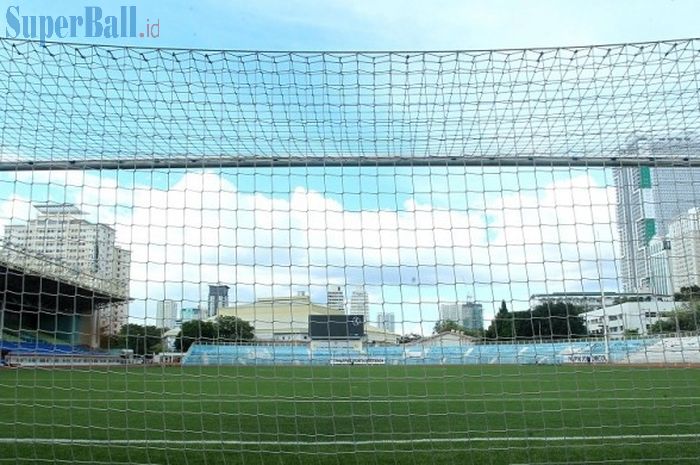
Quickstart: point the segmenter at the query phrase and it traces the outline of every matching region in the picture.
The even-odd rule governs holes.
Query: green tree
[[[440,320],[435,323],[433,331],[433,334],[438,334],[443,332],[452,331],[463,331],[464,327],[455,321],[447,319],[449,320]]]
[[[490,325],[485,334],[488,339],[515,339],[515,329],[514,314],[510,314],[505,300],[502,300],[498,313]]]
[[[651,325],[649,329],[650,334],[672,333],[679,331],[700,331],[700,305],[696,305],[688,306],[669,312],[663,314],[664,318]]]
[[[102,329],[99,336],[99,347],[106,350],[115,349],[123,349],[125,342],[123,337],[119,334],[109,334],[106,329]]]
[[[119,334],[118,339],[115,345],[120,348],[130,349],[134,351],[134,354],[143,355],[162,351],[162,330],[154,326],[144,326],[136,324],[127,324],[122,327]]]
[[[187,351],[192,344],[199,340],[213,342],[242,342],[254,340],[254,329],[250,323],[234,316],[219,316],[215,322],[195,320],[183,323],[179,337],[175,341],[175,350],[184,352]]]
[[[440,320],[435,323],[433,334],[438,334],[443,332],[454,331],[460,332],[466,335],[479,338],[483,337],[483,331],[470,329],[466,328],[458,323],[452,320]]]
[[[192,320],[182,324],[180,334],[175,341],[175,349],[178,351],[183,352],[187,351],[194,342],[198,340],[213,341],[216,336],[216,328],[213,322],[197,320]]]
[[[254,339],[254,329],[250,323],[234,316],[219,316],[216,320],[216,326],[218,338],[226,341],[237,342],[250,341]]]
[[[527,311],[515,312],[503,312],[502,308],[491,323],[486,333],[488,338],[505,340],[512,339],[559,339],[586,336],[587,332],[583,320],[579,315],[586,310],[581,307],[567,304],[562,302],[546,302]]]
[[[400,344],[404,344],[418,340],[422,338],[422,336],[418,334],[414,333],[409,333],[411,334],[404,335],[400,337],[399,336],[398,343]]]
[[[680,292],[674,293],[674,300],[678,302],[687,302],[694,301],[700,299],[700,287],[696,285],[685,287],[681,287]]]
[[[651,301],[653,297],[649,296],[644,297],[642,296],[635,296],[637,297],[633,297],[615,298],[613,301],[613,305],[617,305],[630,302],[638,302]]]

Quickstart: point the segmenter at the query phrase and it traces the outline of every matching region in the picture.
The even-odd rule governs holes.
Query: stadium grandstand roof
[[[82,215],[85,213],[73,204],[69,203],[44,202],[42,203],[37,203],[33,204],[34,208],[41,213],[45,215],[54,215],[58,214],[65,215]]]

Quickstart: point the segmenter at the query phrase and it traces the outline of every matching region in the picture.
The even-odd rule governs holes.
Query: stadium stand
[[[368,361],[399,365],[489,364],[547,364],[604,362],[608,360],[604,342],[597,340],[586,341],[494,344],[476,344],[468,346],[436,346],[423,348],[419,346],[403,347],[371,346],[361,350],[345,347],[327,346],[312,348],[300,345],[237,345],[193,344],[183,358],[183,365],[274,365],[313,364],[328,365],[340,360],[361,364]],[[647,362],[645,355],[653,352],[666,353],[663,349],[658,349],[659,344],[670,347],[675,346],[655,338],[610,341],[608,349],[610,362]],[[693,347],[699,362],[700,356],[697,337],[678,346],[682,351]]]
[[[653,344],[643,347],[636,351],[629,353],[625,360],[631,363],[657,363],[661,364],[674,363],[700,363],[700,338],[697,334],[693,336],[675,337],[669,337],[656,340]]]
[[[5,350],[11,353],[22,353],[43,354],[47,355],[56,354],[85,354],[90,352],[90,350],[84,347],[67,345],[68,344],[54,344],[38,341],[29,342],[23,341],[14,341],[2,340],[0,343],[0,349]]]

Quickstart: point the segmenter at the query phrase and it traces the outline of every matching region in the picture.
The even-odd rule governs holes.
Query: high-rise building
[[[461,305],[461,323],[465,329],[478,331],[483,330],[483,307],[481,304],[473,302],[469,302]]]
[[[201,320],[202,312],[201,308],[197,307],[191,307],[187,308],[181,308],[181,323],[185,323],[190,321]]]
[[[107,305],[105,309],[100,313],[100,326],[110,334],[117,334],[122,326],[128,321],[128,301],[121,303],[114,303]],[[131,258],[131,251],[116,247],[114,248],[113,273],[114,281],[120,289],[128,295],[129,291]]]
[[[395,314],[392,312],[380,312],[378,316],[378,328],[382,330],[387,332],[394,333],[395,331]]]
[[[364,315],[364,321],[369,322],[369,299],[368,294],[365,290],[363,286],[354,290],[351,296],[350,303],[350,314],[357,315]]]
[[[439,310],[439,319],[442,321],[453,321],[463,326],[464,328],[474,330],[479,330],[483,329],[483,308],[481,304],[471,302],[461,304],[459,303],[441,304]]]
[[[157,302],[157,308],[156,325],[158,328],[171,329],[175,327],[178,313],[178,306],[176,301],[168,299]]]
[[[670,249],[670,281],[672,288],[672,292],[678,292],[683,287],[689,287],[695,285],[700,285],[700,208],[694,208],[679,217],[669,225],[668,238]]]
[[[130,279],[131,251],[117,247],[114,248],[115,258],[113,261],[113,279],[117,282],[119,286],[128,290]]]
[[[217,316],[219,309],[229,306],[228,294],[229,286],[220,284],[215,285],[209,285],[208,307],[207,312],[207,317],[209,318]]]
[[[653,167],[616,167],[614,173],[617,195],[617,209],[616,213],[621,253],[620,271],[623,287],[628,292],[640,292],[649,291],[651,287],[651,267],[649,251],[649,243],[655,235],[665,236],[671,221],[695,206],[700,206],[700,168]],[[700,146],[684,138],[662,139],[651,141],[641,138],[632,143],[628,151],[643,159],[658,156],[676,155],[680,157],[687,157],[689,153],[698,153]]]
[[[333,285],[329,285],[327,289],[327,307],[336,310],[343,312],[345,311],[344,293],[341,286]]]
[[[672,264],[671,242],[667,237],[661,236],[656,236],[649,242],[648,247],[650,265],[650,289],[651,293],[658,296],[671,295],[673,292],[673,283],[671,278]],[[672,224],[669,229],[673,228]]]
[[[442,321],[450,321],[459,322],[461,319],[460,305],[456,303],[452,304],[441,304],[439,308],[439,319]]]
[[[130,251],[115,246],[116,234],[114,229],[107,225],[99,223],[91,223],[83,218],[84,213],[73,204],[48,202],[34,205],[39,214],[37,218],[20,225],[9,225],[5,227],[5,246],[18,250],[24,250],[38,257],[37,260],[49,260],[60,264],[72,273],[73,278],[79,281],[84,280],[86,287],[94,287],[95,283],[113,293],[123,296],[128,301],[131,257]],[[116,334],[128,318],[127,303],[115,303],[99,309],[99,322],[102,330],[110,334]]]

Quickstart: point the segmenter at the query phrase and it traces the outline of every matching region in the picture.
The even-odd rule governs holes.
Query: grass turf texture
[[[693,368],[662,368],[619,366],[379,366],[323,367],[161,367],[42,369],[0,370],[0,464],[56,463],[317,464],[442,464],[461,463],[487,464],[582,463],[697,463],[700,452],[700,370]]]

